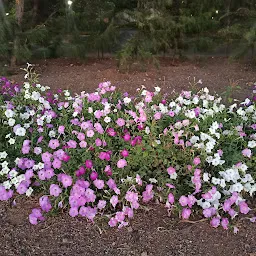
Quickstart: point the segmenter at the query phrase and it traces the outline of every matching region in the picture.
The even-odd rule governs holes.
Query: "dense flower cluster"
[[[18,93],[20,92],[20,86],[17,84],[15,84],[10,81],[6,78],[4,77],[0,77],[0,94],[3,96],[13,97],[14,96]]]
[[[18,195],[25,195],[29,197],[35,193],[41,193],[38,208],[32,210],[28,220],[33,224],[43,221],[47,213],[54,209],[68,209],[70,217],[83,216],[93,222],[96,215],[107,216],[111,227],[122,227],[127,225],[137,209],[143,204],[155,200],[165,203],[169,212],[180,212],[183,219],[188,219],[194,214],[199,214],[208,219],[213,227],[221,226],[227,230],[231,221],[239,214],[251,214],[247,201],[256,192],[256,110],[253,100],[247,99],[240,104],[234,104],[228,107],[221,103],[221,98],[210,95],[207,87],[196,93],[184,91],[174,99],[168,99],[161,96],[159,86],[152,93],[144,88],[138,89],[137,97],[131,97],[126,93],[122,95],[110,82],[101,83],[94,93],[83,93],[73,96],[68,90],[60,91],[56,94],[51,93],[48,88],[39,84],[33,85],[27,82],[15,94],[7,90],[12,99],[4,100],[0,109],[0,128],[3,132],[0,149],[0,200],[8,200]]]

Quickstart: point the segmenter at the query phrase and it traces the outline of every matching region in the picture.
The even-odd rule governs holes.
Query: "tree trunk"
[[[39,0],[34,0],[33,9],[33,18],[32,16],[33,22],[32,21],[33,25],[35,25],[37,21],[37,15],[39,7]]]
[[[232,0],[228,0],[226,3],[226,11],[228,15],[227,20],[227,27],[230,28],[230,22],[231,24],[230,16],[230,12]],[[226,54],[227,58],[229,55],[230,39],[230,38],[229,34],[227,38]]]
[[[21,27],[24,11],[24,0],[15,0],[16,6],[16,18],[17,26],[16,33],[13,45],[13,54],[11,60],[11,67],[15,67],[17,62],[17,57],[16,57],[18,49],[19,39],[19,35],[18,37],[17,32],[21,31]]]

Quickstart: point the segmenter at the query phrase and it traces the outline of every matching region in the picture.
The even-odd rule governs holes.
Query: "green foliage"
[[[21,26],[16,25],[15,0],[4,1],[4,8],[0,6],[0,61],[9,61],[13,55],[19,61],[26,61],[32,58],[44,58],[65,56],[70,57],[84,58],[91,52],[103,58],[105,53],[117,53],[119,67],[123,70],[130,70],[133,64],[139,63],[144,70],[148,61],[155,62],[157,55],[168,55],[174,57],[181,57],[185,51],[200,52],[212,51],[216,47],[223,44],[232,49],[232,56],[236,58],[250,54],[254,59],[254,51],[256,40],[256,13],[255,0],[249,0],[245,1],[235,0],[224,1],[220,0],[186,0],[182,1],[174,0],[134,0],[130,1],[124,0],[96,0],[92,1],[74,0],[70,7],[65,0],[42,1],[30,0],[25,1],[24,11]]]

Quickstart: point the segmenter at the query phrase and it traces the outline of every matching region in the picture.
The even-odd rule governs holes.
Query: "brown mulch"
[[[103,255],[116,256],[122,255],[147,256],[178,256],[182,255],[187,256],[193,255],[214,256],[227,256],[231,255],[248,256],[256,256],[255,225],[247,220],[241,221],[239,225],[239,232],[235,235],[230,231],[226,231],[220,228],[216,229],[210,227],[207,221],[198,221],[193,223],[183,222],[176,218],[168,217],[166,209],[159,205],[149,205],[147,210],[141,210],[137,211],[135,218],[131,221],[130,226],[120,230],[107,227],[105,220],[99,219],[94,225],[81,218],[70,218],[67,213],[60,214],[54,217],[48,217],[46,221],[35,226],[29,224],[28,219],[28,214],[31,208],[31,202],[19,202],[18,206],[12,207],[3,203],[0,204],[0,223],[1,227],[0,232],[1,241],[0,246],[0,255],[13,256],[56,255],[60,256],[65,255],[82,255],[99,256]]]
[[[206,220],[192,223],[182,222],[176,218],[168,217],[166,209],[158,205],[149,205],[147,210],[139,210],[132,221],[130,226],[120,230],[108,228],[105,221],[100,219],[93,225],[82,218],[70,218],[67,213],[47,218],[46,222],[33,226],[28,223],[28,215],[35,203],[29,200],[18,199],[16,208],[0,201],[0,256],[14,256],[55,255],[59,256],[66,255],[86,255],[99,256],[103,255],[116,256],[122,255],[149,256],[163,256],[167,255],[174,256],[182,255],[187,256],[193,255],[202,256],[227,256],[231,255],[248,256],[256,256],[256,234],[255,223],[251,223],[247,220],[241,221],[239,227],[240,231],[235,235],[230,231],[211,228]],[[90,59],[85,63],[80,63],[74,60],[65,59],[49,60],[45,62],[41,61],[36,63],[36,69],[41,75],[40,80],[41,84],[50,86],[54,89],[61,88],[69,88],[76,92],[85,91],[92,92],[100,81],[109,80],[123,91],[127,91],[134,94],[137,88],[143,85],[148,87],[159,86],[163,88],[164,92],[180,91],[189,88],[188,80],[192,81],[194,77],[203,81],[203,86],[207,86],[211,91],[223,92],[228,84],[238,84],[244,89],[235,95],[240,99],[251,94],[250,84],[256,81],[255,67],[228,61],[224,58],[210,58],[205,60],[178,62],[174,63],[168,60],[162,60],[160,69],[150,68],[145,72],[120,73],[115,66],[115,61],[111,59],[99,60]],[[19,82],[24,81],[22,72],[19,72],[11,78]]]
[[[156,86],[161,87],[164,92],[171,93],[174,91],[179,92],[182,90],[191,88],[189,82],[197,81],[201,79],[203,83],[200,87],[208,87],[212,93],[214,92],[221,93],[230,85],[240,85],[243,89],[234,95],[240,99],[249,96],[252,90],[250,85],[256,81],[256,67],[236,62],[230,62],[228,59],[220,57],[212,57],[192,61],[174,62],[169,59],[162,59],[160,62],[160,70],[152,66],[145,72],[134,71],[129,73],[123,73],[118,70],[114,59],[107,59],[101,60],[93,59],[89,59],[83,63],[76,60],[66,59],[56,59],[44,61],[38,61],[35,65],[35,69],[40,75],[40,83],[49,86],[54,89],[62,88],[63,89],[70,89],[75,92],[79,92],[83,91],[90,92],[94,91],[100,82],[105,81],[110,81],[122,91],[126,91],[134,95],[137,88],[143,85],[150,89]],[[24,82],[24,73],[17,67],[18,74],[11,76],[15,81]]]

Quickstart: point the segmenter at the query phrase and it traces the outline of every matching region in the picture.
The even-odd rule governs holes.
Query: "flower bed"
[[[170,213],[181,213],[182,219],[188,219],[193,215],[201,215],[209,220],[213,227],[222,226],[225,230],[232,226],[232,221],[239,213],[247,215],[253,213],[247,204],[256,191],[256,111],[254,102],[246,98],[244,103],[225,106],[218,96],[211,96],[207,88],[195,93],[184,91],[173,100],[160,95],[160,88],[156,87],[154,92],[150,92],[143,88],[139,89],[137,97],[131,97],[127,94],[122,94],[108,82],[101,83],[95,93],[83,93],[73,96],[66,90],[54,94],[47,87],[27,82],[21,87],[12,84],[3,77],[0,81],[1,88],[0,107],[0,200],[6,201],[19,195],[30,197],[36,193],[40,195],[39,206],[28,216],[32,225],[44,220],[48,212],[60,209],[67,209],[71,217],[82,216],[93,222],[96,215],[108,217],[109,226],[127,226],[136,209],[152,200],[164,203]]]

